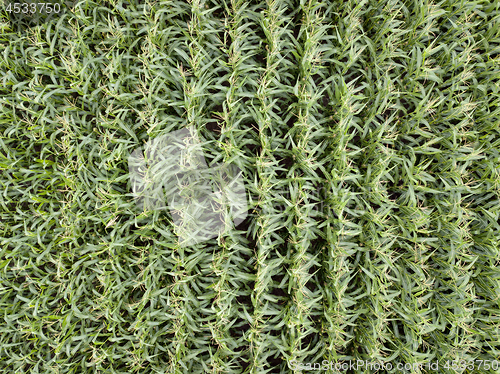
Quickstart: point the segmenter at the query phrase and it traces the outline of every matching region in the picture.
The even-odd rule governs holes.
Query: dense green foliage
[[[500,108],[500,5],[499,1],[423,0],[308,1],[304,0],[233,1],[167,0],[140,2],[79,0],[72,11],[30,28],[17,28],[2,10],[0,46],[0,372],[6,373],[292,373],[291,360],[304,363],[362,360],[401,363],[440,362],[443,374],[464,371],[445,367],[446,360],[492,360],[500,357]],[[235,164],[243,171],[250,203],[248,218],[236,229],[200,245],[180,248],[168,214],[137,212],[130,189],[127,155],[148,140],[187,126],[198,127],[208,161]],[[464,372],[500,372],[474,368]]]

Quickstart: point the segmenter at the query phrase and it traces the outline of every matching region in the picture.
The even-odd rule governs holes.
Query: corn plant
[[[82,0],[60,3],[64,11],[40,16],[12,13],[14,0],[2,2],[0,29],[0,369],[1,373],[299,373],[317,369],[330,373],[500,373],[500,2],[484,0],[332,0],[187,0]],[[195,131],[207,170],[217,165],[233,165],[245,190],[246,206],[237,208],[243,218],[201,240],[182,242],[193,237],[196,225],[179,232],[179,218],[192,214],[181,204],[174,209],[148,209],[136,203],[130,158],[134,151],[187,128]],[[341,366],[354,362],[379,363],[383,368]],[[162,177],[157,167],[148,176]]]

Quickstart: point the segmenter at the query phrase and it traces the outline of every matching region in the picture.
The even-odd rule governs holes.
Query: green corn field
[[[189,373],[500,373],[500,1],[491,0],[353,0],[339,1],[293,0],[157,0],[79,0],[60,4],[62,11],[38,18],[24,14],[13,0],[1,3],[0,36],[0,373]],[[187,127],[197,130],[207,165],[233,165],[241,171],[247,204],[245,220],[203,242],[182,246],[170,212],[138,208],[131,186],[128,160],[133,151],[149,141]]]

